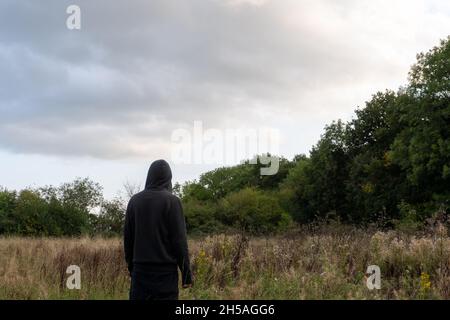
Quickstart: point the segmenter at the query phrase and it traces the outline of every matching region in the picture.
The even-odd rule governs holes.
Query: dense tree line
[[[122,228],[124,213],[124,201],[120,199],[114,199],[110,201],[103,199],[101,185],[87,179],[77,179],[71,183],[65,183],[58,187],[49,186],[37,189],[26,189],[19,192],[0,189],[0,234],[15,234],[29,236],[75,236],[87,234],[96,234],[111,235],[120,233]]]
[[[450,195],[450,37],[427,53],[418,55],[416,64],[411,68],[408,84],[396,91],[377,92],[363,108],[357,108],[354,119],[345,123],[339,120],[325,127],[324,133],[308,155],[299,155],[291,160],[280,158],[280,171],[274,176],[260,176],[260,166],[248,161],[236,166],[221,168],[202,174],[198,180],[174,185],[174,192],[182,198],[189,231],[207,233],[223,231],[230,228],[256,233],[265,233],[283,230],[295,222],[304,223],[329,217],[353,224],[380,223],[384,226],[395,226],[402,222],[417,225],[438,211],[447,215]],[[91,234],[117,234],[121,231],[126,203],[123,199],[103,200],[101,186],[87,179],[78,179],[73,182],[56,187],[23,190],[19,192],[0,189],[0,234],[43,235],[53,236]]]
[[[279,173],[275,176],[259,176],[259,167],[248,163],[229,168],[220,168],[202,175],[199,180],[185,184],[182,192],[189,227],[194,230],[206,231],[226,225],[244,226],[256,231],[268,231],[288,224],[285,213],[294,221],[303,223],[330,216],[348,223],[366,224],[375,222],[387,226],[406,221],[413,223],[419,223],[436,212],[447,212],[450,195],[450,37],[427,53],[418,55],[416,64],[411,68],[408,85],[396,91],[377,92],[363,108],[358,108],[353,119],[346,123],[339,120],[325,127],[325,131],[308,156],[302,155],[296,157],[291,161],[282,159]],[[264,199],[269,199],[272,206],[270,210],[259,203],[265,203]],[[244,214],[246,219],[243,225],[240,214]]]

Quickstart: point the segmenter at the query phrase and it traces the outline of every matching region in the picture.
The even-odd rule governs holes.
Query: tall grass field
[[[195,284],[192,288],[180,291],[180,299],[450,299],[450,240],[445,227],[438,227],[433,232],[413,234],[390,231],[382,232],[345,227],[315,229],[308,228],[292,231],[282,236],[262,237],[249,237],[242,235],[218,235],[189,239],[192,268],[195,275]],[[0,239],[0,299],[128,299],[129,277],[124,260],[121,239],[117,238],[38,238],[4,237]],[[368,290],[366,269],[370,265],[378,265],[381,271],[381,289]],[[68,289],[66,283],[69,276],[66,272],[69,265],[79,265],[81,272],[81,289]]]

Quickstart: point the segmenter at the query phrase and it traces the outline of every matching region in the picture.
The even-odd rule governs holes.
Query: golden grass
[[[180,291],[180,298],[189,299],[450,299],[450,240],[443,228],[437,233],[418,236],[405,235],[394,232],[374,232],[348,228],[344,230],[330,230],[319,232],[297,231],[283,236],[264,238],[251,238],[222,235],[193,239],[189,241],[195,284],[193,288]],[[0,237],[0,299],[128,299],[129,279],[124,260],[121,239],[86,238],[73,239]],[[381,290],[370,291],[366,286],[365,272],[368,265],[380,265],[382,276]],[[78,265],[81,269],[81,290],[70,290],[66,288],[66,268],[70,265]]]

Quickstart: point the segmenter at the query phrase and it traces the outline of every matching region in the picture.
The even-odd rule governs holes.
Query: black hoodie
[[[182,273],[182,284],[184,285],[192,283],[184,216],[180,199],[171,193],[171,184],[172,174],[169,164],[163,160],[156,160],[150,167],[146,181],[145,190],[135,195],[130,199],[127,209],[124,230],[124,243],[125,257],[130,274],[134,265],[145,265],[147,270],[158,271],[176,271],[178,265]]]

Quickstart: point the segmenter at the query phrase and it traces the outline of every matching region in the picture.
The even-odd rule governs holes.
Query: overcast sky
[[[67,1],[1,0],[0,5],[0,185],[16,189],[70,181],[77,177],[90,177],[102,184],[108,197],[117,194],[125,180],[143,184],[148,166],[154,159],[165,158],[170,160],[171,134],[178,128],[191,128],[196,120],[202,121],[205,128],[229,129],[270,127],[280,132],[280,153],[288,157],[307,152],[319,138],[325,124],[337,119],[350,119],[356,107],[361,106],[377,91],[397,88],[407,82],[407,74],[417,52],[426,51],[450,34],[450,2],[446,0],[141,0],[113,1],[89,0]],[[192,179],[215,165],[173,165],[174,178],[177,182]],[[68,30],[66,7],[76,3],[81,9],[81,30]]]

